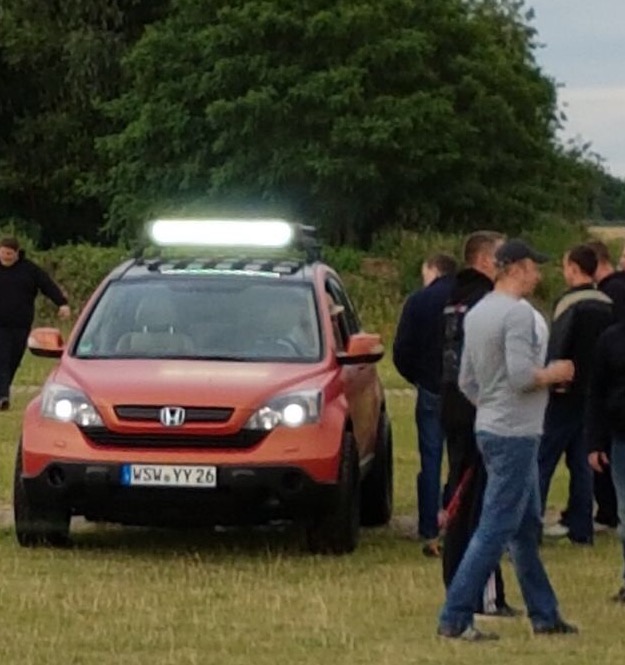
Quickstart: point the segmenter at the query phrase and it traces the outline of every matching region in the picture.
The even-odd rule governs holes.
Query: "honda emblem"
[[[177,427],[182,425],[185,420],[185,409],[180,407],[165,406],[160,411],[160,422],[167,427]]]

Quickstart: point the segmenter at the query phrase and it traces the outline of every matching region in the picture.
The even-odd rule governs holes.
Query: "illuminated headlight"
[[[45,387],[42,396],[41,416],[64,422],[73,422],[80,426],[103,426],[103,421],[95,408],[85,394],[78,390],[59,384],[52,383]]]
[[[305,391],[276,397],[255,412],[246,423],[245,429],[269,431],[280,425],[293,428],[312,423],[318,422],[321,408],[321,393],[317,391]]]

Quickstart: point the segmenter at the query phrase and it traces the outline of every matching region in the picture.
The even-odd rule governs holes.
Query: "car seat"
[[[151,294],[141,299],[135,314],[135,324],[136,330],[122,335],[116,346],[116,351],[122,354],[146,356],[179,355],[193,355],[195,351],[195,346],[190,336],[176,330],[177,316],[175,306],[169,295],[160,292]]]

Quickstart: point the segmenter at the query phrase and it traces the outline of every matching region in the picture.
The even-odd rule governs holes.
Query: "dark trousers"
[[[545,415],[544,431],[539,450],[539,476],[541,499],[541,508],[544,515],[551,480],[559,461],[563,454],[570,473],[569,496],[567,521],[570,539],[575,542],[586,543],[593,543],[593,481],[592,472],[588,462],[583,433],[583,408],[572,401],[558,396],[551,396]]]
[[[608,469],[602,473],[593,472],[593,482],[594,496],[597,506],[596,512],[594,520],[598,523],[613,528],[618,526],[617,498],[611,474]],[[567,502],[567,506],[561,513],[560,523],[569,527],[570,506]],[[571,485],[569,482],[569,496],[571,492]]]
[[[421,464],[421,468],[416,480],[418,503],[418,529],[419,535],[429,540],[437,537],[439,532],[437,519],[441,501],[441,470],[444,442],[444,438],[440,418],[440,397],[419,386],[415,415],[418,437],[418,447]]]
[[[599,523],[615,528],[618,524],[617,502],[615,489],[612,478],[608,468],[605,472],[601,473],[594,472],[594,494],[597,505],[597,510],[595,520]]]
[[[461,499],[457,511],[449,522],[445,533],[442,559],[443,567],[443,578],[446,588],[449,587],[465,554],[472,536],[479,522],[487,479],[485,468],[477,448],[473,425],[455,425],[445,427],[449,464],[449,478],[444,497],[449,501],[458,488],[468,470],[473,468],[473,475],[463,488]],[[504,586],[500,567],[498,565],[494,571],[494,597],[492,601],[497,608],[506,604]],[[474,611],[481,612],[493,609],[486,606],[486,599],[489,589],[487,584],[482,602]]]
[[[0,399],[8,398],[10,393],[10,387],[24,354],[30,329],[17,329],[0,327]]]

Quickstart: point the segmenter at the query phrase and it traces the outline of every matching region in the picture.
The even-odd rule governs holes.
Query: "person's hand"
[[[572,382],[575,372],[574,363],[570,360],[557,360],[549,363],[546,368],[549,374],[550,382],[555,383]]]
[[[71,315],[71,311],[69,305],[63,305],[59,307],[58,311],[58,315],[61,320],[67,320],[69,319]]]
[[[609,466],[609,460],[607,454],[604,452],[593,452],[589,454],[588,459],[589,464],[593,470],[599,473],[603,473],[606,467]]]

